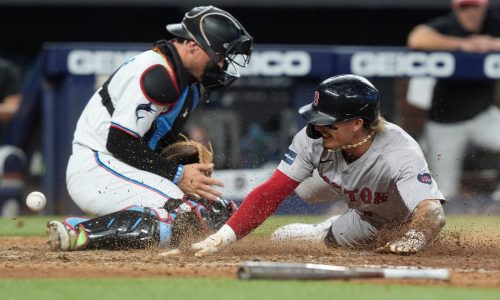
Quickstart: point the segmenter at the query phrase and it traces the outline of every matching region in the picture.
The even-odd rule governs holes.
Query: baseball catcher
[[[334,247],[359,247],[374,246],[376,235],[386,229],[400,229],[401,233],[389,240],[377,251],[401,254],[410,254],[423,250],[432,239],[436,237],[446,222],[441,204],[444,200],[435,180],[430,173],[424,156],[417,142],[399,127],[384,120],[379,113],[379,92],[367,79],[354,75],[341,75],[326,79],[315,89],[313,102],[299,109],[299,114],[309,123],[294,138],[289,148],[272,177],[247,195],[239,209],[219,231],[200,242],[190,245],[198,257],[216,252],[248,234],[274,212],[282,201],[295,190],[300,183],[311,176],[315,168],[323,180],[344,199],[348,207],[348,211],[316,225],[298,224],[287,225],[274,232],[273,238],[277,240],[296,240],[323,241],[326,245]]]
[[[240,22],[228,12],[212,6],[198,6],[188,11],[180,23],[167,24],[166,29],[171,36],[170,40],[160,40],[154,43],[151,48],[125,61],[104,83],[89,100],[78,121],[72,144],[72,153],[67,166],[66,183],[69,194],[77,206],[87,215],[104,216],[132,206],[160,208],[171,199],[183,199],[187,193],[207,200],[215,201],[223,195],[216,187],[223,187],[223,182],[209,176],[214,167],[210,159],[211,151],[198,151],[190,141],[174,145],[193,112],[201,102],[209,99],[212,91],[230,86],[240,75],[239,70],[248,64],[252,51],[253,39]],[[183,159],[177,159],[181,150],[189,152],[182,155]],[[195,161],[195,154],[199,156]]]

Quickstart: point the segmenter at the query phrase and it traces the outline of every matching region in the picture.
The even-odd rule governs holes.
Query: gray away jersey
[[[418,143],[397,125],[387,122],[384,130],[376,135],[374,140],[367,152],[351,164],[347,164],[342,155],[342,151],[334,151],[330,152],[323,148],[321,138],[315,140],[308,137],[305,128],[296,134],[278,169],[292,179],[301,182],[309,177],[316,167],[321,177],[347,202],[349,208],[357,210],[363,218],[375,225],[405,221],[420,201],[427,199],[443,199],[436,182],[431,176],[424,156]]]

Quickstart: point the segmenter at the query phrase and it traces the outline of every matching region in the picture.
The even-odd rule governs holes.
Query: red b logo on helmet
[[[313,102],[313,106],[317,106],[318,104],[319,99],[319,95],[318,91],[315,91],[314,96]]]

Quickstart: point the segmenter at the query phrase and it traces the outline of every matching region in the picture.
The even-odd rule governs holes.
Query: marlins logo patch
[[[423,183],[431,185],[432,183],[432,178],[430,174],[428,173],[424,173],[422,174],[418,174],[417,177],[418,181],[419,181]]]
[[[283,161],[291,166],[294,161],[297,155],[295,152],[290,149],[288,149],[288,150],[285,154],[283,158]]]
[[[150,106],[153,104],[149,103],[147,104],[141,104],[136,107],[135,113],[137,120],[137,121],[145,117],[144,113],[141,112],[144,111],[147,113],[155,112],[155,110]]]

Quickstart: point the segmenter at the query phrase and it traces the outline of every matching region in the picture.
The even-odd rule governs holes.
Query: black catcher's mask
[[[230,14],[225,11],[212,6],[200,6],[192,9],[186,13],[181,23],[167,25],[167,30],[174,35],[186,39],[195,41],[210,57],[211,63],[205,68],[205,72],[201,83],[204,85],[208,93],[219,88],[226,87],[233,83],[236,79],[240,77],[239,68],[247,66],[251,56],[253,43],[253,39],[243,26]],[[218,63],[223,61],[223,66],[219,67]]]

